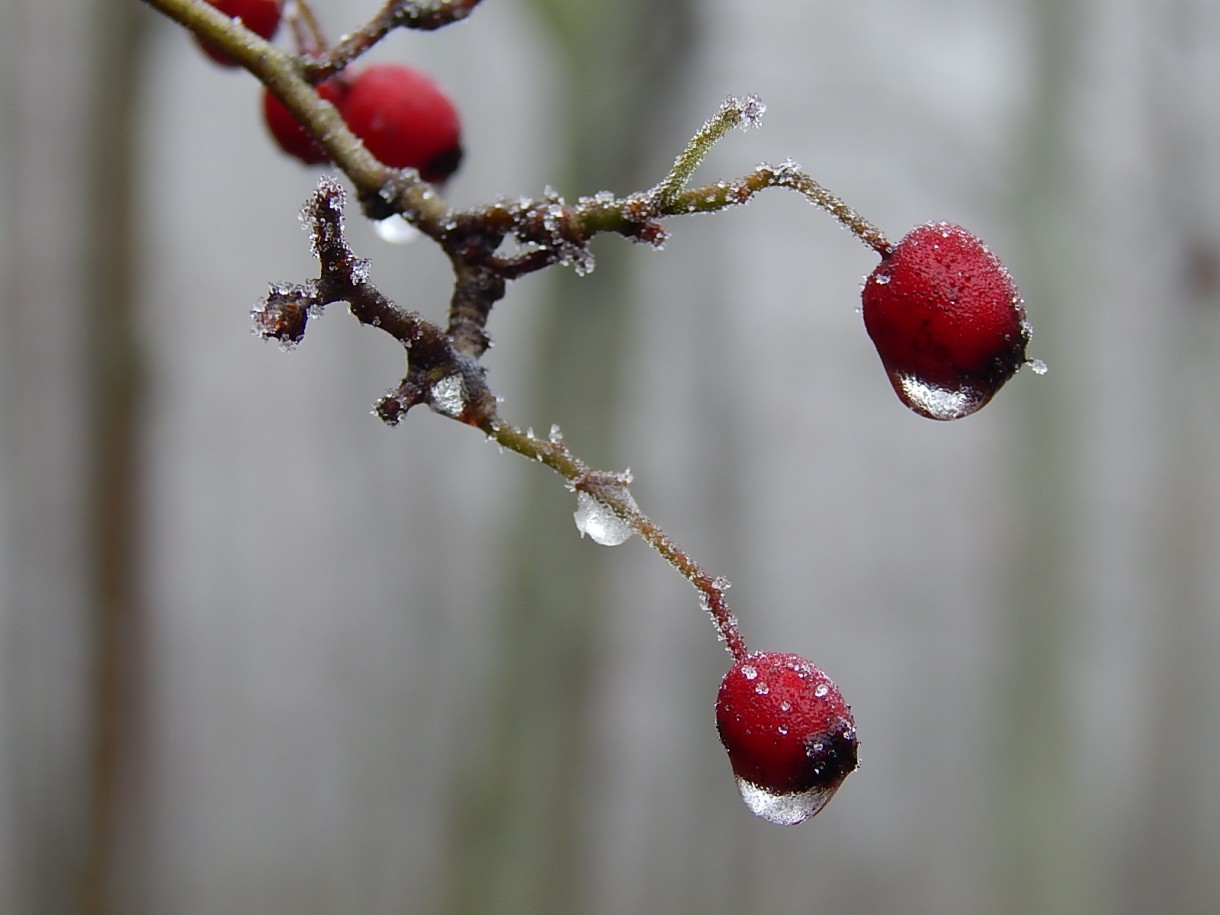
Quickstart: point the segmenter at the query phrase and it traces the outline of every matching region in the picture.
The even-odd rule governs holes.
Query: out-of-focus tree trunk
[[[1079,618],[1071,571],[1078,558],[1071,518],[1057,509],[1072,502],[1071,483],[1076,461],[1071,430],[1076,420],[1074,407],[1058,385],[1039,385],[1026,413],[1013,424],[1020,509],[1005,523],[1013,533],[1012,580],[1003,622],[1004,646],[996,717],[998,754],[992,772],[999,801],[994,822],[1000,856],[1003,910],[1015,913],[1094,911],[1085,876],[1078,783],[1085,775],[1065,748],[1072,744],[1071,685]],[[1072,169],[1078,160],[1070,133],[1084,32],[1085,14],[1076,0],[1042,0],[1028,8],[1033,64],[1027,120],[1014,176],[1015,222],[1026,247],[1021,291],[1037,317],[1034,350],[1052,366],[1070,366],[1071,351],[1057,348],[1078,326],[1079,312],[1056,300],[1056,291],[1074,286],[1090,240],[1076,233],[1066,191],[1078,177]]]
[[[0,8],[0,91],[5,129],[0,135],[0,185],[3,189],[2,326],[0,333],[0,501],[0,893],[0,909],[17,912],[107,911],[106,893],[127,698],[120,679],[130,673],[128,639],[134,577],[129,530],[137,515],[132,506],[133,378],[131,373],[130,192],[135,19],[141,12],[132,4],[19,1]]]
[[[590,689],[606,651],[607,615],[612,613],[604,551],[575,536],[572,524],[535,526],[530,537],[513,537],[505,554],[504,595],[491,685],[492,733],[480,757],[453,782],[455,819],[449,877],[451,913],[585,911],[591,903],[580,895],[587,886],[596,845],[588,842],[588,816],[595,800],[590,794]],[[612,4],[548,0],[534,4],[556,44],[560,78],[561,132],[538,143],[563,150],[555,189],[572,197],[606,187],[616,191],[645,186],[660,175],[643,154],[653,149],[653,128],[682,84],[683,64],[693,47],[694,5],[687,0],[659,5],[645,0]],[[545,424],[557,421],[577,452],[600,467],[625,458],[618,435],[626,369],[633,361],[623,348],[632,336],[637,293],[631,257],[617,238],[595,242],[597,268],[585,277],[566,267],[547,277],[532,360],[534,368],[529,401],[514,408]],[[547,474],[532,474],[524,481],[509,517],[524,518],[564,495]]]

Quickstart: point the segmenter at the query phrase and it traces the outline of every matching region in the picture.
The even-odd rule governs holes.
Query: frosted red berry
[[[374,157],[390,167],[417,169],[424,180],[435,183],[443,182],[457,169],[462,157],[460,122],[456,110],[446,94],[428,75],[406,66],[387,64],[371,66],[351,77],[351,86],[342,106],[345,121]]]
[[[933,419],[946,420],[963,417],[980,409],[1025,362],[1030,329],[1016,284],[1002,263],[979,238],[959,226],[947,223],[930,223],[914,228],[886,255],[865,282],[862,295],[864,323],[898,396],[911,410]]]
[[[263,110],[265,124],[280,149],[308,165],[326,164],[329,160],[328,155],[282,103],[265,88],[263,94]],[[340,76],[319,84],[316,88],[317,94],[338,107],[347,91],[346,83]]]
[[[239,19],[246,28],[267,40],[273,37],[280,23],[282,0],[205,0],[212,6],[231,18]],[[224,66],[236,66],[237,62],[218,48],[203,41],[199,41],[200,47],[213,61]]]
[[[857,766],[857,741],[853,715],[835,684],[815,665],[795,653],[751,652],[732,666],[721,682],[716,705],[717,727],[743,798],[753,812],[777,824],[794,825],[818,813]]]

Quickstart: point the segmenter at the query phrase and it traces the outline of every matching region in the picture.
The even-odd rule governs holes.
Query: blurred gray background
[[[750,645],[805,653],[835,678],[856,711],[863,764],[819,817],[795,829],[766,825],[742,806],[714,730],[712,700],[728,661],[687,584],[637,540],[613,550],[579,539],[560,478],[484,442],[476,432],[420,410],[389,430],[367,410],[401,376],[401,350],[333,308],[290,356],[250,336],[247,312],[269,282],[314,274],[296,216],[316,174],[276,154],[263,133],[253,78],[211,66],[178,28],[135,0],[2,0],[0,21],[0,912],[166,913],[1189,913],[1220,910],[1220,358],[1220,5],[1206,0],[921,0],[914,2],[488,0],[466,24],[432,35],[395,34],[374,55],[425,66],[451,91],[464,115],[468,160],[449,190],[457,205],[556,189],[567,196],[647,188],[726,94],[759,93],[769,106],[764,130],[729,135],[700,173],[710,181],[790,156],[896,238],[926,219],[959,221],[990,242],[1022,285],[1046,377],[1023,371],[982,414],[946,426],[917,418],[894,398],[857,313],[859,287],[875,256],[797,196],[775,191],[732,213],[673,221],[664,253],[599,238],[592,276],[556,271],[516,283],[492,316],[491,378],[510,421],[544,430],[558,422],[575,451],[599,468],[633,468],[640,505],[712,570],[725,575]],[[431,245],[387,246],[354,216],[351,236],[387,295],[439,319],[447,297],[447,266]],[[356,26],[377,3],[317,2],[332,37]]]

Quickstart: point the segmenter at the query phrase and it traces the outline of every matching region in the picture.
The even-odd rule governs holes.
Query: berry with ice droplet
[[[744,801],[755,814],[777,824],[794,825],[818,813],[857,765],[857,742],[853,714],[835,685],[818,667],[795,653],[752,652],[737,660],[722,680],[716,703],[717,727]]]
[[[264,122],[280,149],[308,165],[326,164],[330,157],[297,120],[282,102],[269,91],[264,88],[263,97]],[[319,84],[316,89],[319,96],[339,107],[348,90],[347,82],[341,77],[336,77]]]
[[[267,40],[273,37],[280,23],[282,0],[205,0],[212,6],[231,18],[240,20],[246,28]],[[237,66],[237,61],[215,46],[203,40],[197,40],[201,48],[213,61],[223,66],[230,67]]]
[[[864,323],[899,398],[914,411],[931,419],[946,420],[963,417],[980,409],[1026,361],[1025,351],[1031,335],[1018,289],[1004,265],[979,238],[959,226],[947,223],[930,223],[914,228],[886,255],[865,282],[862,294]]]
[[[383,64],[369,67],[351,77],[351,85],[341,107],[345,121],[375,158],[393,168],[415,168],[424,180],[435,183],[443,182],[458,168],[463,153],[460,141],[460,124],[456,110],[448,97],[428,75],[409,67],[393,64]]]

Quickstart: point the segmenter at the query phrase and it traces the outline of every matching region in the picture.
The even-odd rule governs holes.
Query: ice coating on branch
[[[549,237],[550,245],[556,253],[559,263],[564,266],[571,266],[579,276],[584,276],[592,272],[595,266],[595,259],[589,248],[587,239],[582,240],[571,237],[568,224],[569,214],[562,198],[557,198],[548,204],[542,212],[541,224]]]
[[[301,221],[308,234],[311,254],[319,258],[326,247],[337,243],[342,237],[344,222],[344,209],[346,202],[346,192],[338,180],[329,175],[323,175],[319,180],[315,192],[303,208],[300,215]]]
[[[268,294],[252,307],[251,314],[254,333],[261,338],[278,340],[285,351],[294,348],[303,337],[308,319],[321,313],[323,305],[318,301],[316,284],[274,283],[269,285]]]
[[[587,492],[578,490],[576,494],[577,500],[577,509],[574,513],[574,520],[582,537],[587,535],[596,543],[607,546],[616,546],[622,544],[632,536],[634,532],[628,524],[607,506],[599,502]],[[637,504],[624,487],[619,494],[634,509]]]

